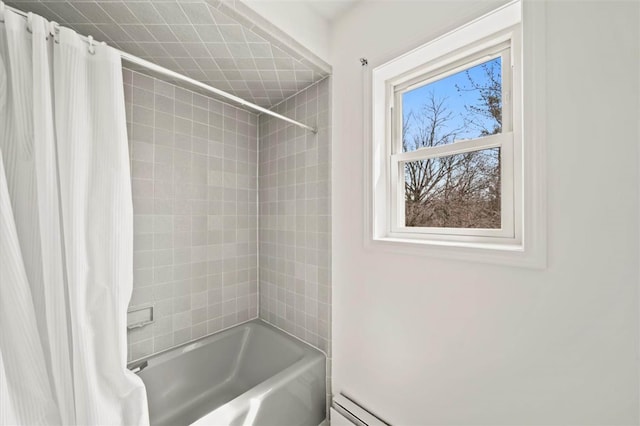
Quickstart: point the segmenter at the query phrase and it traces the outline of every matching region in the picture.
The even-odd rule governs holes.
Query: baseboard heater
[[[333,397],[332,408],[345,419],[357,426],[391,426],[391,424],[381,419],[357,403],[351,398],[341,393]],[[344,423],[335,422],[337,424],[348,424],[343,422]],[[334,424],[334,419],[332,417],[332,424]]]

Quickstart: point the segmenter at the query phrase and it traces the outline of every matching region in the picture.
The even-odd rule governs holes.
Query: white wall
[[[391,423],[401,425],[454,424],[580,424],[639,424],[638,216],[639,35],[639,2],[551,2],[547,8],[547,88],[547,105],[549,258],[546,271],[449,261],[365,250],[364,245],[363,164],[365,152],[362,131],[362,71],[357,59],[364,55],[375,65],[491,9],[496,2],[377,1],[360,4],[333,27],[330,61],[333,67],[333,286],[334,392],[344,391]]]
[[[307,5],[305,1],[279,0],[243,0],[244,3],[262,16],[283,31],[323,60],[328,62],[329,54],[329,34],[330,28],[329,24],[326,20]]]

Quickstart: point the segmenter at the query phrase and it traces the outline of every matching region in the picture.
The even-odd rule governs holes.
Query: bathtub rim
[[[286,370],[298,362],[307,357],[307,351],[311,354],[318,353],[322,355],[326,361],[329,357],[325,352],[294,335],[258,317],[256,317],[190,341],[174,346],[168,348],[153,354],[138,358],[127,362],[127,369],[133,370],[146,361],[156,360],[158,362],[148,363],[149,368],[157,363],[161,363],[179,355],[225,337],[225,335],[230,335],[232,330],[252,324],[265,327],[292,339],[297,343],[301,344],[304,354],[301,360],[284,369]],[[168,354],[173,351],[177,351],[176,355],[169,357]],[[142,370],[136,371],[135,375],[148,367],[146,365]]]

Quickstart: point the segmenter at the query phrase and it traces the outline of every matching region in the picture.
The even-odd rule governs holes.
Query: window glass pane
[[[501,229],[500,156],[500,148],[492,148],[473,152],[404,163],[405,177],[405,227],[436,227]]]
[[[403,132],[403,152],[413,151],[421,148],[449,144],[462,139],[470,139],[500,133],[502,129],[502,90],[501,57],[491,60],[406,92],[402,94]]]

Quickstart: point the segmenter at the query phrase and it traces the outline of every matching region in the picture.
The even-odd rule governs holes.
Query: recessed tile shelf
[[[127,312],[127,330],[132,330],[146,326],[154,323],[154,304],[149,304],[147,305],[138,306],[134,307],[130,307]]]

